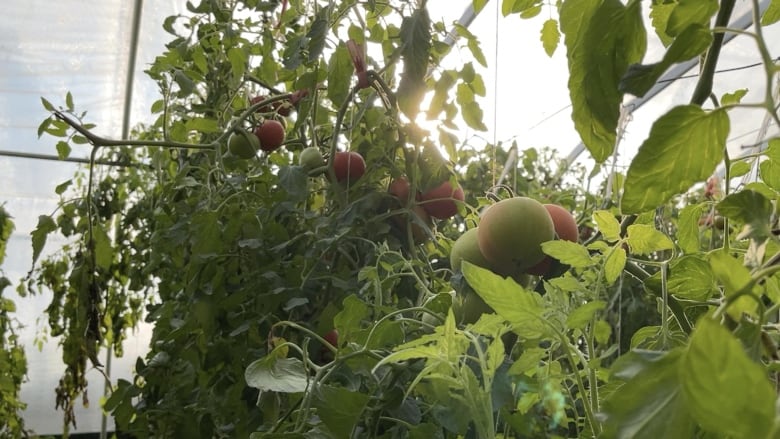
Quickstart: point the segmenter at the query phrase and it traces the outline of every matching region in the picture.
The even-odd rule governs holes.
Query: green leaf
[[[312,22],[306,35],[308,42],[308,61],[312,62],[320,57],[324,49],[326,41],[326,37],[328,30],[328,17],[330,14],[330,8],[321,8],[315,20]]]
[[[775,414],[775,393],[774,388],[767,378],[765,369],[748,358],[740,342],[727,330],[715,321],[705,317],[698,322],[690,340],[690,345],[682,360],[680,378],[687,405],[693,417],[703,429],[724,436],[750,438],[766,437],[772,427]]]
[[[45,245],[48,234],[57,230],[56,224],[51,216],[45,215],[38,216],[38,223],[35,229],[31,233],[33,252],[32,261],[34,265],[41,253]]]
[[[474,11],[478,13],[479,12],[483,9],[486,4],[488,0],[472,0],[472,3]]]
[[[202,211],[193,215],[189,225],[191,234],[192,250],[192,254],[200,256],[209,256],[217,254],[223,246],[222,233],[222,227],[217,213],[210,211]]]
[[[62,140],[57,142],[56,147],[58,157],[61,161],[69,157],[72,150],[68,142]]]
[[[584,329],[586,325],[588,325],[595,316],[597,312],[605,309],[607,303],[600,300],[593,300],[577,308],[568,315],[566,322],[566,324],[569,329]]]
[[[658,251],[674,249],[674,243],[670,238],[650,225],[646,224],[632,224],[627,229],[627,242],[631,248],[632,254],[647,255]]]
[[[717,291],[717,287],[714,274],[709,263],[699,255],[687,255],[679,258],[671,265],[667,279],[667,289],[668,293],[682,299],[703,301],[708,299]]]
[[[540,347],[531,347],[524,350],[518,359],[512,364],[507,373],[512,376],[516,376],[524,374],[531,376],[536,373],[536,368],[538,368],[543,359],[549,356],[548,350]]]
[[[651,11],[650,13],[650,17],[657,36],[658,36],[664,46],[667,47],[671,44],[674,38],[666,33],[666,29],[669,18],[677,3],[654,2],[653,1],[650,6]]]
[[[566,47],[570,74],[569,87],[572,104],[572,116],[576,129],[585,145],[598,163],[602,162],[613,153],[621,104],[623,96],[618,87],[620,81],[629,65],[641,61],[646,48],[646,37],[639,1],[632,0],[625,6],[618,0],[584,0],[565,2],[561,5],[560,21]]]
[[[397,92],[398,103],[401,111],[413,121],[419,111],[419,106],[426,91],[426,85],[424,80],[429,64],[429,54],[431,47],[430,20],[426,7],[416,10],[411,16],[405,17],[402,22],[400,31],[401,47],[401,55],[403,59],[403,70]]]
[[[744,89],[739,89],[731,93],[725,93],[721,98],[720,103],[724,106],[728,105],[739,104],[744,96],[747,94],[748,90],[747,88],[742,88]]]
[[[351,82],[351,78],[354,70],[350,56],[345,44],[342,43],[337,46],[330,58],[328,66],[328,97],[333,103],[336,108],[340,107],[348,95]]]
[[[288,196],[288,201],[296,202],[305,200],[309,194],[307,182],[308,182],[308,175],[305,169],[301,166],[282,166],[279,171],[279,182],[280,188],[284,190]]]
[[[593,219],[602,235],[606,241],[611,243],[620,240],[620,225],[615,216],[615,215],[608,211],[604,210],[598,210],[593,213]]]
[[[112,264],[114,251],[112,245],[111,240],[106,232],[104,228],[96,225],[92,229],[94,244],[94,248],[93,248],[96,265],[104,270],[108,270]]]
[[[780,189],[780,160],[773,158],[767,160],[761,161],[759,165],[759,172],[761,180],[776,191]]]
[[[321,385],[317,387],[313,401],[313,405],[317,410],[317,414],[322,421],[327,427],[337,438],[345,438],[354,437],[353,430],[363,414],[369,400],[369,396],[365,394],[346,388],[327,385]]]
[[[731,166],[729,174],[730,178],[735,178],[743,176],[749,173],[751,169],[751,165],[744,161],[740,160],[740,161],[731,162]]]
[[[693,25],[688,27],[677,37],[664,55],[661,62],[646,65],[638,64],[631,65],[620,82],[620,90],[638,96],[644,96],[647,92],[667,70],[673,64],[691,59],[706,51],[712,41],[712,35],[709,28],[701,25]]]
[[[334,327],[338,330],[341,339],[347,340],[350,339],[350,334],[361,330],[361,323],[369,314],[368,306],[355,295],[349,295],[342,302],[343,309],[333,318]]]
[[[595,261],[591,257],[586,247],[578,243],[561,240],[555,240],[542,243],[542,249],[544,253],[556,259],[565,265],[569,265],[575,268],[582,268],[594,265]]]
[[[674,37],[680,34],[692,25],[698,25],[709,26],[711,17],[719,10],[719,0],[678,0],[677,4],[669,17],[666,29],[666,34]]]
[[[69,90],[66,94],[66,100],[65,98],[66,103],[66,107],[70,112],[74,111],[74,103],[72,94]]]
[[[42,97],[41,96],[41,101],[44,108],[48,111],[52,112],[56,111],[56,108],[46,99]]]
[[[476,101],[471,101],[461,104],[462,116],[467,125],[471,128],[478,131],[487,131],[487,127],[483,121],[483,112],[479,105]]]
[[[541,33],[541,39],[544,49],[548,56],[552,57],[560,41],[560,33],[558,27],[558,22],[554,19],[549,19],[544,22]]]
[[[219,122],[215,119],[198,117],[196,117],[186,121],[185,126],[187,130],[192,131],[196,131],[202,133],[221,133],[223,129],[219,126]]]
[[[694,253],[699,251],[700,247],[700,238],[698,222],[704,212],[701,204],[696,205],[690,205],[686,206],[681,209],[677,223],[677,243],[684,253]]]
[[[691,187],[694,183],[705,180],[712,175],[723,154],[730,125],[728,116],[725,111],[716,110],[708,112],[695,105],[677,106],[654,122],[648,138],[640,147],[628,170],[621,207],[624,214],[639,213],[652,209],[669,200],[673,195],[681,193]]]
[[[750,226],[750,236],[761,238],[769,236],[771,233],[769,221],[773,208],[770,200],[760,193],[756,191],[746,189],[729,195],[719,202],[716,206],[717,211],[722,215],[730,219],[738,221]]]
[[[298,393],[306,391],[308,384],[308,377],[303,362],[296,358],[278,358],[274,353],[253,362],[245,369],[245,379],[248,386],[264,391],[269,391],[287,393]]]
[[[543,314],[544,310],[542,298],[538,293],[526,290],[510,278],[504,278],[464,260],[462,264],[462,272],[468,283],[482,299],[502,317],[512,324],[513,330],[522,336],[530,338],[537,338],[547,333]]]
[[[612,285],[619,277],[625,267],[627,257],[626,252],[622,246],[617,246],[608,254],[604,268],[605,279],[608,285]]]
[[[739,297],[734,300],[733,297],[744,288],[750,284],[752,278],[748,269],[737,259],[728,254],[725,249],[711,252],[708,256],[708,259],[712,272],[717,280],[723,285],[725,297],[732,301],[727,308],[728,313],[737,321],[741,320],[743,313],[755,315],[758,305],[755,300],[750,297],[744,295]],[[755,287],[753,287],[753,294],[755,294]]]
[[[231,72],[233,79],[237,81],[242,79],[247,67],[248,58],[247,55],[243,49],[235,47],[228,48],[227,55],[228,59],[231,65]]]
[[[641,351],[633,351],[619,358],[612,367],[610,383],[625,382],[606,398],[603,404],[602,411],[604,430],[600,438],[622,438],[643,439],[672,438],[687,439],[693,437],[695,424],[691,418],[681,389],[682,385],[679,368],[682,357],[680,350],[675,350],[665,353]]]
[[[765,11],[761,18],[760,24],[763,26],[767,26],[775,23],[780,21],[780,0],[772,0],[768,7]]]

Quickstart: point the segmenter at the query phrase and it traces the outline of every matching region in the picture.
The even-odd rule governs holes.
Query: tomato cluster
[[[454,273],[460,272],[463,261],[488,269],[499,275],[512,278],[522,285],[530,275],[543,276],[548,275],[553,264],[553,259],[542,252],[542,243],[555,239],[560,239],[576,242],[580,236],[576,221],[570,212],[558,204],[543,204],[536,200],[525,197],[515,197],[502,200],[490,206],[483,212],[478,226],[468,230],[454,242],[450,255],[450,264]],[[477,319],[481,313],[467,312],[466,303],[478,303],[476,299],[468,296],[476,294],[468,290],[463,296],[456,298],[463,323],[471,323]]]

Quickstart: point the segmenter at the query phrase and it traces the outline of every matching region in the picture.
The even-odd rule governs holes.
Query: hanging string
[[[758,153],[765,149],[766,141],[765,142],[767,132],[769,127],[772,122],[772,115],[767,111],[756,136],[756,145],[747,153],[751,154]],[[744,175],[741,180],[740,186],[744,185],[750,182],[754,182],[758,180],[759,164],[759,160],[754,158],[750,172]],[[775,102],[780,98],[780,82],[778,82],[775,88],[774,95]]]
[[[612,156],[612,160],[611,167],[608,174],[606,187],[605,190],[605,203],[612,198],[612,189],[614,182],[614,177],[616,172],[619,153],[619,148],[622,138],[623,140],[628,123],[631,119],[631,113],[633,109],[629,109],[629,107],[621,104],[615,144]]]
[[[492,151],[491,168],[492,182],[491,187],[495,187],[497,183],[496,177],[497,169],[497,159],[496,155],[497,141],[497,126],[498,91],[498,71],[499,49],[499,26],[500,2],[493,2],[496,6],[495,11],[495,38],[494,61],[493,84],[493,93],[494,97],[493,108],[493,125],[492,142],[493,146]]]

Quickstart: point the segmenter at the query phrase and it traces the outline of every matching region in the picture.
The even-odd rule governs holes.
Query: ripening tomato
[[[363,176],[366,169],[366,164],[361,154],[354,151],[340,151],[335,153],[333,160],[333,166],[337,182],[347,182],[348,184],[354,182]]]

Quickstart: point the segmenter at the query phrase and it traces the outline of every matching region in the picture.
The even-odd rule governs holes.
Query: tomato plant
[[[69,95],[59,107],[44,99],[49,116],[38,131],[71,142],[76,134],[92,145],[96,156],[134,165],[100,174],[91,166],[56,190],[62,201],[56,214],[41,216],[33,235],[33,268],[21,288],[30,294],[52,291],[47,323],[63,347],[63,372],[54,403],[64,411],[65,430],[75,423],[73,407],[87,392],[86,368],[102,368],[97,355],[102,347],[120,351],[141,318],[155,326],[148,354],[137,360],[133,380],[117,380],[103,406],[122,433],[143,437],[774,437],[776,430],[777,311],[780,295],[776,170],[780,140],[768,139],[767,150],[742,158],[730,157],[726,144],[733,109],[749,106],[780,122],[771,92],[760,102],[741,104],[738,90],[712,100],[715,66],[735,1],[621,2],[564,1],[555,3],[502,1],[503,14],[530,18],[545,10],[542,46],[550,54],[565,45],[573,126],[597,168],[574,166],[551,150],[492,144],[468,147],[458,126],[486,132],[479,101],[486,88],[474,62],[450,70],[440,64],[448,48],[447,24],[432,20],[425,2],[281,2],[203,2],[165,23],[174,38],[147,72],[167,93],[152,107],[157,118],[124,140],[100,137]],[[703,60],[693,94],[658,118],[625,172],[597,182],[617,150],[623,95],[643,96],[670,66],[697,57]],[[759,29],[779,18],[774,5],[752,31],[769,84],[777,72]],[[642,65],[649,39],[643,13],[666,49],[660,62]],[[487,63],[477,36],[460,27],[456,31],[477,65]],[[273,135],[258,133],[260,146],[278,151],[253,161],[257,149],[245,126],[273,127]],[[750,185],[734,186],[730,172],[754,165],[761,172]],[[47,236],[58,231],[70,240],[69,245],[41,259]],[[715,213],[724,219],[723,229],[697,223]],[[710,178],[720,162],[727,164],[722,186]],[[430,130],[415,122],[420,115],[435,122]],[[496,175],[497,164],[507,164],[507,173]]]

